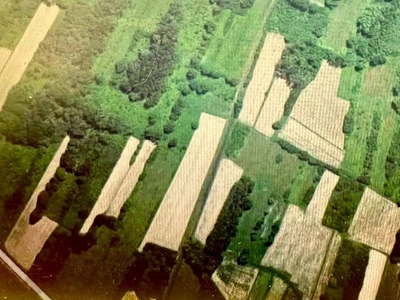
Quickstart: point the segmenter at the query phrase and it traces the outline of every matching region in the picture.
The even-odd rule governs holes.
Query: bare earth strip
[[[56,222],[52,221],[46,217],[44,217],[34,225],[29,225],[29,217],[35,208],[38,195],[44,190],[46,185],[54,175],[59,166],[61,157],[66,150],[69,142],[69,136],[66,136],[58,149],[27,204],[24,210],[21,214],[16,224],[12,230],[5,243],[5,247],[7,251],[24,270],[29,270],[33,263],[37,254],[39,253],[47,239],[58,225]]]
[[[308,152],[312,155],[318,155],[317,158],[336,167],[340,164],[343,158],[343,151],[345,136],[342,129],[344,120],[349,108],[349,102],[337,97],[337,93],[340,81],[341,69],[331,66],[324,60],[315,79],[301,93],[295,104],[288,123],[281,133],[281,137],[287,139],[296,146]],[[302,135],[306,140],[302,142],[297,136]],[[325,149],[326,155],[322,154]],[[341,160],[336,163],[335,160]],[[324,156],[324,160],[320,158]],[[330,155],[333,158],[329,159]]]
[[[325,210],[334,187],[338,179],[338,177],[326,170],[309,205],[310,210],[305,213],[298,207],[294,205],[289,205],[283,220],[279,231],[273,243],[266,253],[262,261],[262,265],[282,271],[288,272],[291,276],[291,281],[298,284],[300,291],[302,291],[304,300],[315,299],[316,295],[323,287],[324,281],[319,279],[321,276],[325,277],[328,269],[332,267],[338,248],[337,242],[338,236],[334,231],[321,225],[321,216]]]
[[[265,93],[267,92],[273,78],[275,70],[275,66],[279,61],[282,55],[285,45],[284,37],[278,34],[272,33],[268,33],[265,39],[265,41],[257,62],[253,71],[253,77],[248,86],[243,101],[243,107],[239,116],[239,120],[247,124],[252,126],[254,125],[265,98]]]
[[[59,9],[57,5],[48,6],[42,3],[39,7],[19,43],[11,55],[11,56],[0,75],[0,112],[4,104],[8,94],[12,87],[18,83],[24,73],[26,68],[33,57],[40,43],[45,37],[56,18],[59,12]]]
[[[238,166],[228,159],[223,159],[220,164],[214,181],[207,199],[198,224],[196,229],[195,236],[201,243],[205,244],[207,238],[211,231],[212,231],[217,220],[220,212],[223,207],[226,200],[232,187],[241,177],[243,173],[243,169]]]
[[[395,237],[397,232],[400,228],[400,210],[397,205],[381,196],[369,188],[366,188],[349,229],[350,238],[358,242],[360,242],[372,248],[382,252],[389,256],[395,243]]]
[[[339,180],[339,176],[329,171],[325,171],[313,195],[312,199],[307,208],[306,217],[310,218],[321,224],[325,211],[330,199],[332,193]]]
[[[260,132],[270,137],[274,134],[274,129],[273,131],[272,125],[276,122],[280,120],[284,112],[285,104],[290,94],[291,90],[289,86],[287,85],[285,80],[278,78],[274,80],[274,81],[262,108],[259,116],[256,123],[255,128]]]
[[[105,215],[112,216],[118,218],[122,207],[131,194],[135,187],[139,178],[143,171],[146,163],[149,157],[153,151],[157,146],[149,140],[145,140],[141,149],[135,160],[134,164],[131,166],[116,195],[112,201]]]
[[[202,113],[199,123],[199,127],[194,133],[185,155],[159,208],[138,250],[142,251],[146,243],[153,243],[166,248],[177,251],[179,247],[205,178],[213,160],[225,127],[226,120],[208,114]]]
[[[0,75],[4,67],[9,59],[11,55],[12,51],[6,48],[0,47]]]
[[[287,286],[285,282],[280,278],[278,277],[274,277],[273,279],[273,283],[271,288],[266,296],[265,300],[281,300],[283,297],[285,293]]]
[[[369,255],[369,260],[364,279],[362,288],[359,295],[358,299],[363,300],[375,300],[378,292],[382,276],[385,268],[387,257],[383,254],[375,250],[370,250]]]
[[[80,231],[81,234],[86,234],[89,230],[93,223],[96,216],[105,213],[108,209],[112,201],[116,195],[128,172],[130,167],[130,161],[139,144],[139,140],[133,137],[130,137],[119,159],[109,177],[101,192],[99,197],[91,211],[88,217],[85,221]]]

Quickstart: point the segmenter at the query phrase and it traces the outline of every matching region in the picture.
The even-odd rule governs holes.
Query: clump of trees
[[[323,221],[323,225],[336,230],[340,232],[347,232],[362,196],[364,191],[365,186],[362,184],[345,176],[341,176],[338,183],[333,191],[329,202],[324,215]]]
[[[362,287],[366,269],[368,264],[369,256],[369,249],[362,244],[344,239],[339,249],[337,257],[334,264],[332,274],[327,287],[324,293],[321,297],[322,300],[346,299],[353,300],[357,300]]]
[[[140,52],[136,61],[125,64],[121,62],[117,64],[115,69],[116,73],[123,74],[122,78],[119,84],[119,89],[124,93],[129,95],[129,99],[134,102],[144,100],[144,107],[149,108],[156,105],[161,95],[165,90],[166,77],[172,73],[176,58],[175,53],[175,48],[179,31],[179,23],[181,18],[180,7],[176,4],[171,4],[169,11],[164,15],[159,24],[157,30],[150,36],[150,45],[147,51]]]
[[[211,4],[215,3],[216,4],[223,9],[229,9],[238,14],[244,14],[248,9],[252,7],[255,1],[256,0],[210,0]]]
[[[364,63],[369,63],[372,67],[386,63],[386,57],[392,55],[398,54],[400,51],[400,47],[397,41],[399,40],[400,36],[400,13],[395,4],[391,2],[386,2],[369,6],[365,10],[357,22],[357,33],[347,41],[347,48],[358,57],[358,62],[356,66],[357,71],[363,69]]]
[[[384,185],[385,191],[385,196],[388,197],[399,206],[400,204],[400,192],[399,188],[398,181],[400,177],[400,174],[398,166],[400,163],[400,133],[396,132],[393,137],[388,156],[387,155],[385,166],[385,175],[386,181]]]
[[[359,181],[360,179],[363,184],[369,185],[370,181],[370,177],[369,175],[372,170],[374,153],[377,149],[378,136],[381,124],[381,118],[378,112],[374,111],[373,115],[372,124],[369,135],[366,142],[367,150],[366,156],[363,164],[364,168],[363,176],[359,177]]]
[[[210,296],[215,297],[219,294],[211,280],[211,276],[221,263],[223,259],[222,254],[228,247],[232,237],[236,236],[236,229],[239,219],[243,212],[251,208],[251,202],[249,198],[254,187],[254,182],[247,177],[243,176],[240,181],[235,184],[232,188],[222,210],[221,211],[213,230],[208,237],[204,248],[200,243],[193,240],[188,240],[183,247],[183,257],[186,263],[191,266],[193,272],[198,278],[201,285],[201,290],[198,299],[211,299]],[[206,295],[208,295],[207,298],[200,298]]]
[[[167,287],[173,268],[176,263],[177,253],[173,251],[150,243],[146,245],[141,253],[136,251],[132,254],[134,258],[127,271],[121,286],[125,289],[130,290],[134,290],[140,299],[162,299],[164,291]]]

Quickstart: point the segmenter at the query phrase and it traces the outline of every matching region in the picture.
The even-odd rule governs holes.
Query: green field
[[[357,20],[362,13],[365,8],[370,4],[370,0],[340,0],[338,7],[333,9],[329,16],[329,22],[326,33],[324,39],[326,46],[330,47],[337,51],[344,52],[346,51],[346,42],[352,34],[356,32],[356,28]]]

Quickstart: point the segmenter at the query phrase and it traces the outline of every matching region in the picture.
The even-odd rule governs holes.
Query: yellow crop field
[[[184,157],[178,169],[148,230],[138,250],[142,251],[146,243],[153,243],[166,248],[177,251],[179,247],[206,176],[213,160],[225,127],[226,120],[208,114],[202,113],[200,119],[198,128],[193,135]]]
[[[282,55],[285,45],[284,37],[278,34],[272,33],[267,33],[263,47],[253,71],[253,76],[247,88],[245,96],[243,100],[243,107],[239,116],[239,120],[249,125],[253,126],[255,123],[258,115],[265,99],[265,95],[269,88],[275,71],[275,66],[279,61]]]
[[[139,140],[135,138],[130,137],[120,157],[108,179],[101,192],[99,197],[86,220],[85,221],[80,231],[80,233],[84,234],[88,232],[94,221],[97,215],[105,213],[109,208],[111,203],[116,195],[128,172],[130,168],[130,161],[139,144]]]
[[[45,217],[44,217],[34,225],[29,225],[29,217],[36,207],[37,198],[40,193],[45,190],[46,185],[54,175],[58,167],[59,167],[61,158],[67,148],[69,141],[69,136],[66,136],[51,161],[31,197],[24,210],[21,214],[17,222],[13,228],[5,243],[5,247],[7,251],[24,270],[28,271],[31,267],[37,255],[40,251],[50,235],[58,225],[57,223]]]
[[[344,157],[344,144],[345,136],[342,129],[344,119],[350,107],[349,102],[337,97],[337,93],[341,74],[341,69],[330,66],[326,61],[324,61],[315,79],[301,93],[294,106],[288,122],[280,133],[280,137],[290,142],[299,148],[306,151],[311,155],[320,160],[335,167],[339,167]]]
[[[39,46],[40,42],[44,39],[57,16],[59,12],[59,9],[57,5],[47,6],[46,4],[42,3],[35,14],[16,48],[12,53],[8,61],[0,75],[0,112],[5,102],[8,94],[12,87],[18,83]]]
[[[259,116],[255,125],[255,129],[269,137],[274,134],[274,129],[273,131],[272,125],[276,122],[280,120],[284,113],[285,104],[289,96],[291,91],[290,87],[286,83],[286,81],[280,78],[276,78],[273,83],[266,99],[262,108]]]
[[[369,188],[366,188],[349,229],[350,238],[365,245],[389,255],[390,254],[395,243],[395,236],[400,227],[400,211],[397,205],[381,196]]]
[[[205,244],[207,238],[213,229],[221,210],[222,209],[232,187],[241,177],[243,173],[243,169],[238,166],[228,159],[223,159],[220,163],[220,165],[210,191],[196,229],[195,236],[201,243]]]

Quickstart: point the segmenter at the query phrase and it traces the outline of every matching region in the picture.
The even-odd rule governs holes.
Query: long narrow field
[[[369,254],[369,258],[368,265],[366,270],[362,288],[359,295],[358,299],[367,300],[375,300],[378,292],[381,280],[385,267],[387,259],[386,255],[382,254],[382,253],[375,250],[370,250]]]
[[[349,229],[349,235],[351,239],[364,244],[372,248],[387,254],[388,256],[390,254],[395,243],[395,236],[400,227],[400,211],[397,205],[381,196],[369,188],[366,188]]]
[[[54,175],[60,164],[61,157],[66,150],[70,139],[69,136],[66,136],[52,159],[31,197],[29,201],[7,239],[5,243],[5,247],[7,251],[24,270],[29,270],[33,263],[37,254],[39,253],[47,239],[58,225],[46,217],[44,217],[34,225],[29,225],[29,219],[30,215],[36,207],[37,196],[45,189],[46,185]]]
[[[280,134],[280,137],[287,140],[316,158],[334,166],[339,167],[344,157],[344,147],[345,137],[342,128],[344,119],[350,106],[348,102],[337,97],[337,93],[340,79],[341,69],[330,66],[327,61],[324,61],[316,77],[301,93],[294,106],[288,122]]]
[[[281,300],[284,296],[287,286],[287,285],[282,279],[278,277],[275,277],[274,276],[272,285],[266,296],[264,300]]]
[[[102,190],[99,197],[86,220],[85,221],[80,231],[81,235],[87,233],[92,225],[96,216],[105,213],[109,208],[111,203],[116,195],[128,172],[130,167],[130,161],[140,141],[134,137],[130,137],[120,157]]]
[[[261,109],[261,111],[257,119],[255,126],[256,130],[270,137],[275,133],[272,126],[275,122],[279,121],[283,115],[284,111],[285,104],[288,98],[291,91],[290,87],[286,83],[284,79],[276,78],[273,83],[266,99]]]
[[[6,48],[0,47],[0,75],[4,67],[9,59],[11,55],[12,51]]]
[[[268,33],[265,39],[263,47],[253,71],[253,76],[247,88],[245,96],[243,100],[243,107],[239,116],[239,120],[252,126],[254,125],[263,103],[265,99],[265,94],[270,86],[275,70],[275,66],[279,61],[282,55],[285,45],[284,37],[278,34],[272,33]]]
[[[139,178],[143,171],[146,163],[151,154],[156,147],[156,146],[152,141],[145,140],[133,164],[130,168],[118,190],[108,209],[106,213],[108,216],[112,216],[116,218],[119,216],[121,209],[125,202],[131,194],[135,187]]]
[[[43,3],[41,3],[36,13],[25,32],[18,45],[12,54],[0,75],[0,111],[5,102],[8,94],[12,87],[18,83],[24,73],[26,68],[33,57],[40,43],[45,37],[56,18],[59,12],[59,9],[57,5],[48,6]]]
[[[225,120],[214,116],[203,113],[200,118],[199,127],[194,134],[188,147],[184,157],[164,198],[139,248],[141,251],[147,243],[153,243],[166,248],[177,251],[179,247],[202,186],[213,159],[223,133],[226,122]]]
[[[243,169],[236,165],[231,161],[227,159],[223,159],[221,162],[207,199],[194,235],[201,243],[205,244],[208,236],[212,231],[217,220],[220,212],[223,207],[225,202],[232,187],[241,177],[243,173]]]
[[[299,285],[299,289],[303,292],[303,299],[318,299],[328,281],[327,279],[334,263],[340,242],[340,236],[335,232],[321,225],[322,217],[334,187],[338,179],[338,176],[328,171],[325,171],[305,214],[299,207],[293,205],[289,205],[282,221],[280,229],[272,245],[267,251],[262,261],[262,265],[291,274],[291,281]]]

